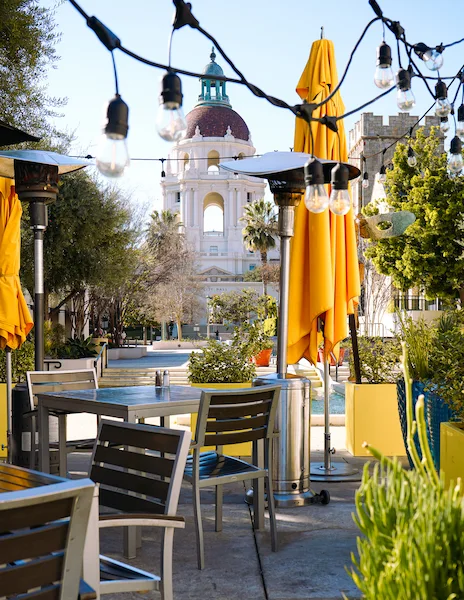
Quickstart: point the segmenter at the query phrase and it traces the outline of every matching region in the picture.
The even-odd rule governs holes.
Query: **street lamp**
[[[58,176],[83,168],[91,163],[61,155],[54,152],[31,150],[17,150],[15,151],[0,151],[0,176],[15,179],[15,188],[20,200],[29,204],[30,223],[34,233],[34,330],[35,352],[35,370],[43,370],[44,366],[44,276],[43,245],[44,235],[47,225],[47,205],[55,202],[58,189]]]

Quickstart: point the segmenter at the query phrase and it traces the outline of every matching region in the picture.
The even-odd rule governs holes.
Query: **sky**
[[[320,37],[322,26],[326,37],[334,42],[339,76],[343,72],[351,52],[367,23],[375,16],[367,0],[327,0],[323,3],[312,0],[233,0],[192,0],[192,11],[202,27],[215,38],[245,77],[267,93],[293,104],[300,102],[295,88],[309,56],[312,42]],[[55,11],[56,31],[61,34],[56,50],[60,59],[46,77],[49,95],[68,99],[56,126],[74,133],[75,140],[70,154],[95,155],[107,103],[115,94],[111,56],[73,6],[65,0],[56,6],[56,0],[39,0],[40,4]],[[166,64],[174,9],[171,0],[135,0],[129,3],[124,0],[77,0],[86,13],[97,17],[119,37],[126,48],[153,61]],[[115,50],[120,92],[130,109],[128,145],[131,158],[166,158],[171,145],[158,137],[155,127],[160,81],[164,71],[143,64]],[[464,36],[458,0],[378,0],[385,16],[402,24],[411,43],[423,42],[431,46],[450,43]],[[245,86],[228,83],[227,91],[233,108],[244,118],[250,130],[257,153],[288,150],[293,146],[294,116],[290,111],[275,107],[263,99],[255,97]],[[367,33],[355,55],[341,91],[347,112],[375,97],[380,92],[373,82],[377,47],[382,40],[382,25],[376,22]],[[161,208],[160,161],[133,161],[123,177],[112,181],[130,195],[132,202],[150,211]],[[197,31],[185,26],[173,34],[171,66],[200,73],[209,60],[212,43]],[[445,50],[441,76],[455,75],[462,65],[464,43]],[[195,106],[200,89],[198,78],[182,76],[185,114]],[[423,82],[413,79],[416,106],[410,114],[421,116],[433,101]],[[394,92],[362,111],[385,116],[398,113]],[[393,51],[393,70],[399,69],[393,35],[387,30],[386,39]],[[216,61],[228,76],[235,75],[216,49]],[[344,120],[347,134],[359,118],[361,111]]]

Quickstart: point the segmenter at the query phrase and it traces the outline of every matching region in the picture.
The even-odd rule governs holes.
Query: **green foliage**
[[[188,378],[190,383],[242,383],[251,381],[256,374],[256,369],[254,364],[250,362],[250,358],[242,346],[234,344],[230,345],[223,343],[213,339],[209,339],[207,347],[206,346],[201,353],[191,352],[188,369]]]
[[[463,225],[462,208],[464,201],[464,177],[448,177],[446,154],[437,152],[441,140],[435,129],[428,138],[420,129],[411,144],[417,159],[417,167],[410,167],[407,163],[407,145],[398,144],[393,159],[393,169],[387,172],[387,201],[393,210],[407,210],[415,214],[416,220],[401,236],[379,240],[369,245],[365,253],[367,258],[372,259],[378,272],[392,277],[393,284],[399,289],[404,290],[417,286],[425,291],[427,297],[456,298],[464,283],[464,263],[462,259]]]
[[[53,353],[56,348],[62,346],[65,342],[66,337],[65,334],[65,330],[64,326],[58,323],[53,323],[49,320],[44,322],[44,350],[45,356],[53,356]]]
[[[69,359],[90,358],[95,357],[98,353],[94,342],[92,336],[87,337],[89,338],[78,337],[74,338],[68,338],[64,344],[51,348],[50,353],[51,358],[64,359]]]
[[[367,446],[374,457],[378,459],[371,475],[369,462],[365,466],[361,485],[356,494],[356,513],[354,519],[362,535],[357,541],[358,556],[352,555],[353,567],[348,571],[366,600],[450,600],[464,598],[464,507],[460,480],[457,486],[445,486],[444,477],[438,480],[427,439],[423,395],[416,404],[416,422],[413,418],[411,380],[407,367],[408,361],[405,355],[403,361],[407,386],[408,445],[415,466],[415,470],[405,470],[395,457],[393,461]],[[420,461],[412,439],[417,428],[424,460]]]
[[[375,384],[384,383],[395,383],[398,377],[397,370],[400,363],[401,347],[399,342],[395,339],[384,340],[379,337],[360,336],[358,339],[358,347],[360,363],[361,377],[363,382]],[[349,361],[351,379],[355,377],[353,354],[350,352]]]
[[[31,341],[25,341],[19,349],[13,350],[11,352],[12,374],[12,381],[15,383],[25,381],[27,371],[32,371],[35,369],[34,360],[34,343]],[[6,355],[5,350],[0,350],[0,382],[6,383]]]
[[[249,357],[256,355],[261,350],[273,347],[272,337],[276,332],[277,305],[275,299],[268,295],[260,295],[255,290],[244,289],[240,292],[233,291],[214,296],[209,302],[211,309],[211,321],[218,323],[224,322],[230,325],[235,324],[233,336],[234,343],[243,345]]]
[[[397,311],[398,322],[400,327],[399,336],[400,340],[405,342],[408,350],[409,370],[414,380],[426,382],[432,377],[433,371],[430,365],[430,356],[433,351],[436,328],[433,324],[427,322],[421,318],[416,321],[407,315]]]

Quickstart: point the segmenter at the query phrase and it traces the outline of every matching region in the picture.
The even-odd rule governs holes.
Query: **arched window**
[[[190,159],[188,154],[186,153],[185,152],[183,159],[183,170],[184,172],[190,169]]]
[[[203,229],[204,235],[211,236],[222,236],[224,232],[224,199],[219,193],[213,192],[209,192],[205,197],[203,201]]]
[[[220,170],[218,166],[220,161],[219,153],[215,150],[211,150],[208,154],[208,172],[210,172],[210,167],[215,167],[217,168],[213,171]]]

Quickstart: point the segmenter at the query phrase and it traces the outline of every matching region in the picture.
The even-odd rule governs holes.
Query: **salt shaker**
[[[165,370],[163,374],[163,387],[169,387],[170,383],[170,379],[169,372],[168,370]]]
[[[162,375],[160,370],[157,370],[155,374],[155,386],[157,387],[161,387],[162,385]]]

